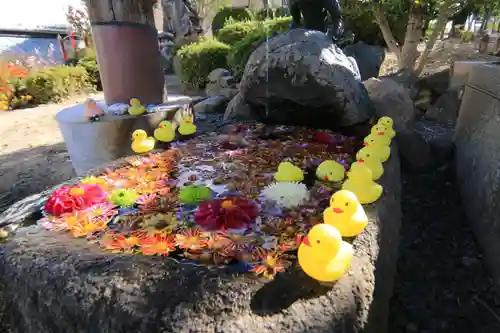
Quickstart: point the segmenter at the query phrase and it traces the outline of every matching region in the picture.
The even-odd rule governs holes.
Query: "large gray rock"
[[[269,123],[286,124],[296,124],[320,128],[330,128],[335,130],[367,122],[374,114],[373,106],[361,81],[359,71],[354,61],[348,59],[338,47],[334,45],[326,35],[320,32],[301,29],[295,29],[276,35],[260,46],[252,53],[246,66],[240,86],[240,91],[244,100],[250,104],[255,118]]]
[[[442,95],[437,99],[435,103],[427,108],[425,115],[426,119],[435,121],[445,126],[455,127],[460,107],[462,94],[463,94],[464,86],[457,86],[449,89]]]
[[[443,165],[449,162],[453,155],[453,138],[454,132],[453,128],[444,126],[436,122],[425,120],[419,120],[414,123],[410,129],[398,134],[397,139],[401,161],[405,168],[412,171],[426,171]]]
[[[387,78],[376,79],[375,77],[363,82],[375,107],[377,117],[388,116],[392,118],[394,122],[394,130],[398,133],[400,133],[410,129],[415,119],[415,110],[412,99],[410,97],[409,90],[394,80]]]
[[[381,66],[385,58],[385,50],[383,47],[376,45],[369,45],[362,42],[357,42],[356,44],[348,45],[342,49],[343,53],[348,56],[354,58],[358,66],[361,78],[363,81],[373,77],[378,77]]]
[[[224,120],[233,119],[252,119],[252,112],[251,108],[244,100],[240,92],[228,103],[224,115]]]
[[[70,332],[101,333],[132,332],[140,333],[163,332],[237,333],[244,332],[330,333],[385,332],[398,252],[400,222],[400,173],[398,156],[394,151],[390,160],[384,164],[385,173],[380,182],[384,187],[384,195],[373,205],[365,206],[370,222],[366,230],[354,240],[355,255],[350,272],[334,286],[323,286],[304,275],[297,266],[271,281],[256,278],[250,274],[237,274],[228,269],[176,262],[169,258],[104,253],[84,240],[73,239],[65,234],[45,231],[36,226],[23,228],[7,243],[0,247],[0,330],[13,333],[66,333]],[[0,218],[0,224],[8,222],[33,222],[42,202],[50,193],[52,189],[18,203]]]
[[[415,100],[419,93],[418,77],[412,70],[408,69],[402,69],[394,73],[388,74],[390,75],[381,76],[380,79],[384,79],[386,78],[395,81],[401,85],[409,90],[411,100]]]
[[[500,161],[500,96],[498,91],[500,74],[500,66],[491,64],[473,67],[469,75],[469,80],[464,93],[456,127],[456,133],[454,139],[456,150],[455,156],[457,179],[461,194],[464,208],[475,235],[483,250],[485,262],[492,274],[498,292],[500,292],[500,244],[499,240],[500,230],[500,173],[499,169]]]

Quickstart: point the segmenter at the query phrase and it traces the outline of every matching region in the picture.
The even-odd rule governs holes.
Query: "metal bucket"
[[[121,116],[107,114],[95,122],[89,122],[84,115],[85,108],[84,104],[78,104],[62,110],[56,114],[56,119],[63,137],[74,169],[77,175],[81,175],[91,169],[107,164],[117,159],[134,153],[131,149],[131,133],[137,129],[143,129],[151,136],[161,120],[171,120],[178,110],[191,101],[189,98],[174,99],[163,111],[136,116],[125,115]],[[102,102],[97,102],[105,111],[106,105]]]

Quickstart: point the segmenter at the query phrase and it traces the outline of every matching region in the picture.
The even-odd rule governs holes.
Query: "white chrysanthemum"
[[[273,201],[278,205],[284,208],[292,208],[297,206],[303,203],[309,199],[309,193],[306,186],[304,184],[295,182],[276,182],[271,184],[262,190],[262,194],[266,200]]]

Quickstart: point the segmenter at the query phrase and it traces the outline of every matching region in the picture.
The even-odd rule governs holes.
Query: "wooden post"
[[[128,103],[130,98],[136,97],[144,104],[159,104],[163,102],[164,88],[164,78],[158,42],[158,33],[155,27],[153,7],[153,0],[86,0],[93,35],[105,98],[106,104],[121,103]]]

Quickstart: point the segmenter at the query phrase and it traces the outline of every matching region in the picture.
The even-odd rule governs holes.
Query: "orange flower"
[[[175,245],[175,238],[171,235],[156,235],[155,237],[151,237],[140,240],[140,250],[142,254],[147,255],[160,255],[167,256],[170,252],[175,250],[176,246]]]
[[[99,219],[94,219],[89,215],[85,215],[82,219],[77,220],[74,225],[68,226],[68,230],[72,235],[73,237],[77,238],[91,235],[92,233],[105,230],[107,227],[107,220]]]
[[[183,231],[176,235],[176,245],[183,249],[192,250],[201,250],[207,246],[207,235],[197,228],[191,228]]]
[[[134,235],[127,237],[123,235],[115,233],[108,233],[102,237],[101,244],[104,249],[117,253],[117,252],[132,253],[137,245],[138,247],[140,243],[140,238]]]
[[[282,256],[282,254],[276,251],[266,250],[262,248],[257,248],[254,252],[254,261],[250,263],[254,267],[250,270],[258,275],[261,275],[269,279],[273,279],[276,274],[280,272],[284,272],[286,268],[290,264]]]

